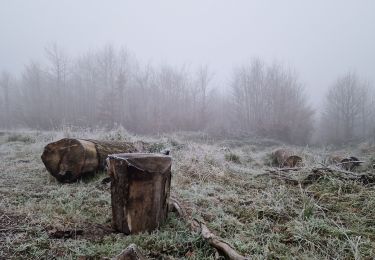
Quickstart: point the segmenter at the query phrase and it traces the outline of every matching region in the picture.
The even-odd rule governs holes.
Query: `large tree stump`
[[[128,234],[133,234],[147,231],[151,231],[159,227],[165,221],[168,211],[168,200],[170,191],[171,171],[171,157],[159,154],[133,153],[128,154],[116,154],[108,156],[108,172],[112,179],[111,186],[112,210],[112,227],[116,230]]]
[[[135,144],[127,142],[113,142],[92,140],[76,139],[65,138],[55,142],[51,143],[46,146],[41,157],[43,162],[50,174],[54,176],[59,182],[73,182],[86,175],[105,169],[106,163],[106,159],[109,154],[137,152],[141,150],[141,144]]]

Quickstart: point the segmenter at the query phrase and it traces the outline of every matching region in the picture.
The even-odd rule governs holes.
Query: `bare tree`
[[[197,115],[196,113],[197,120],[197,124],[199,129],[205,128],[208,118],[208,103],[207,105],[208,99],[209,85],[213,77],[213,75],[209,70],[208,66],[206,65],[200,67],[197,72],[196,86],[198,91],[197,92],[199,96],[199,104],[200,105],[196,104],[198,109],[196,109]]]
[[[46,105],[48,102],[48,98],[52,98],[51,92],[46,87],[46,80],[45,73],[39,64],[34,62],[32,62],[24,67],[24,71],[22,75],[21,87],[22,87],[21,97],[23,101],[22,103],[24,107],[23,111],[22,116],[23,121],[26,122],[27,126],[36,128],[41,129],[46,129],[49,127],[51,115],[49,109]]]
[[[307,143],[313,128],[313,112],[307,104],[303,87],[295,73],[279,64],[267,65],[259,59],[254,59],[251,63],[243,65],[234,70],[230,91],[212,89],[213,74],[207,66],[202,66],[193,72],[186,66],[177,67],[167,66],[140,66],[124,49],[119,51],[109,45],[99,50],[89,52],[77,58],[70,59],[56,44],[45,49],[48,60],[47,66],[31,63],[25,67],[21,80],[16,81],[15,88],[10,92],[9,84],[5,84],[7,78],[2,76],[1,96],[2,120],[17,120],[25,126],[44,129],[58,127],[68,124],[87,127],[113,127],[121,125],[132,131],[145,134],[178,131],[208,131],[219,134],[226,134],[250,133],[275,138],[294,143]],[[359,108],[357,117],[360,122],[362,132],[366,129],[368,135],[375,123],[367,119],[375,113],[370,106]],[[366,103],[366,96],[362,95],[361,103]]]
[[[369,132],[369,127],[373,121],[371,107],[371,92],[368,83],[361,80],[359,78],[355,73],[351,72],[337,79],[337,81],[332,85],[327,94],[322,118],[325,128],[321,130],[325,136],[327,141],[339,144],[351,141],[366,136]]]
[[[232,88],[234,109],[234,113],[237,119],[237,124],[242,131],[249,133],[278,138],[293,143],[307,143],[312,132],[312,120],[313,112],[307,104],[303,91],[303,87],[298,81],[298,77],[289,70],[285,70],[281,65],[277,64],[266,67],[262,61],[255,59],[250,65],[246,64],[235,70],[232,83]]]
[[[9,73],[5,71],[2,71],[0,81],[0,85],[3,92],[3,106],[4,110],[3,114],[2,125],[4,128],[9,128],[12,115],[11,116],[10,109],[10,77],[11,77]]]
[[[68,58],[65,52],[56,45],[58,44],[53,44],[45,48],[46,55],[49,62],[49,66],[47,68],[47,72],[49,83],[53,90],[52,89],[53,94],[49,98],[49,110],[52,114],[51,119],[51,127],[55,127],[60,126],[62,122],[68,120],[70,104],[66,102],[70,98],[67,96],[69,93],[67,89],[68,67]]]

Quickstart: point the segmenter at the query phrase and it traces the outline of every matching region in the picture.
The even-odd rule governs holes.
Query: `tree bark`
[[[56,142],[51,143],[46,146],[41,157],[45,166],[52,176],[54,176],[58,181],[67,183],[76,181],[82,177],[87,176],[98,171],[106,169],[106,159],[109,154],[122,153],[127,153],[141,151],[143,148],[142,144],[135,144],[127,142],[113,142],[92,140],[64,138]]]
[[[273,164],[280,168],[287,167],[293,168],[302,164],[302,159],[300,156],[294,155],[292,151],[285,149],[278,149],[272,153],[273,159]]]
[[[111,186],[112,212],[112,227],[117,230],[126,234],[135,234],[140,232],[151,231],[157,228],[166,220],[168,211],[168,200],[170,191],[171,171],[171,156],[156,154],[136,153],[128,154],[116,154],[108,156],[108,172],[112,179]]]

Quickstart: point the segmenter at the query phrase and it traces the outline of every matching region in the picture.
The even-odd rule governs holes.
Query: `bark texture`
[[[87,139],[77,139],[65,138],[56,142],[50,143],[45,147],[41,157],[45,166],[51,175],[55,177],[58,181],[66,183],[73,182],[82,177],[96,172],[100,170],[104,170],[106,166],[106,159],[109,154],[138,152],[141,148],[140,144],[135,144],[127,142],[116,142],[100,141]]]
[[[302,159],[301,157],[294,154],[293,153],[292,151],[285,149],[279,149],[275,151],[274,151],[272,155],[273,157],[273,162],[276,166],[281,168],[284,167],[293,167],[300,166],[302,163]]]
[[[151,231],[159,227],[166,219],[168,212],[168,200],[170,191],[171,171],[171,157],[159,154],[133,153],[128,154],[116,154],[108,156],[108,172],[112,179],[111,186],[112,212],[112,227],[116,230],[128,234],[135,234],[140,232]]]

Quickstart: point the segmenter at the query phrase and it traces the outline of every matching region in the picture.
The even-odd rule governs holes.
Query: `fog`
[[[264,65],[264,75],[268,75],[272,67],[281,67],[276,74],[286,78],[293,76],[298,83],[298,88],[304,88],[304,99],[309,110],[314,111],[314,125],[318,125],[330,87],[338,83],[340,78],[353,74],[359,85],[366,85],[371,91],[375,81],[375,28],[375,1],[191,1],[42,1],[22,1],[15,0],[0,2],[0,70],[9,72],[15,84],[21,89],[19,82],[27,64],[31,61],[41,64],[42,70],[46,70],[44,66],[51,65],[51,56],[46,55],[46,48],[51,50],[51,46],[58,46],[70,64],[75,64],[78,58],[87,53],[97,53],[109,46],[117,51],[124,47],[131,60],[132,68],[138,67],[140,71],[148,65],[153,67],[155,79],[164,74],[158,69],[166,66],[176,71],[168,74],[177,75],[181,68],[187,68],[182,78],[192,86],[197,79],[202,68],[208,68],[209,88],[226,92],[228,97],[233,95],[234,83],[246,72],[238,73],[239,68],[255,66],[257,59]],[[208,126],[196,127],[177,127],[176,130],[206,129]],[[21,125],[21,118],[8,125]],[[229,128],[221,124],[215,128]],[[255,128],[244,128],[254,133]],[[269,79],[260,84],[269,85]]]

